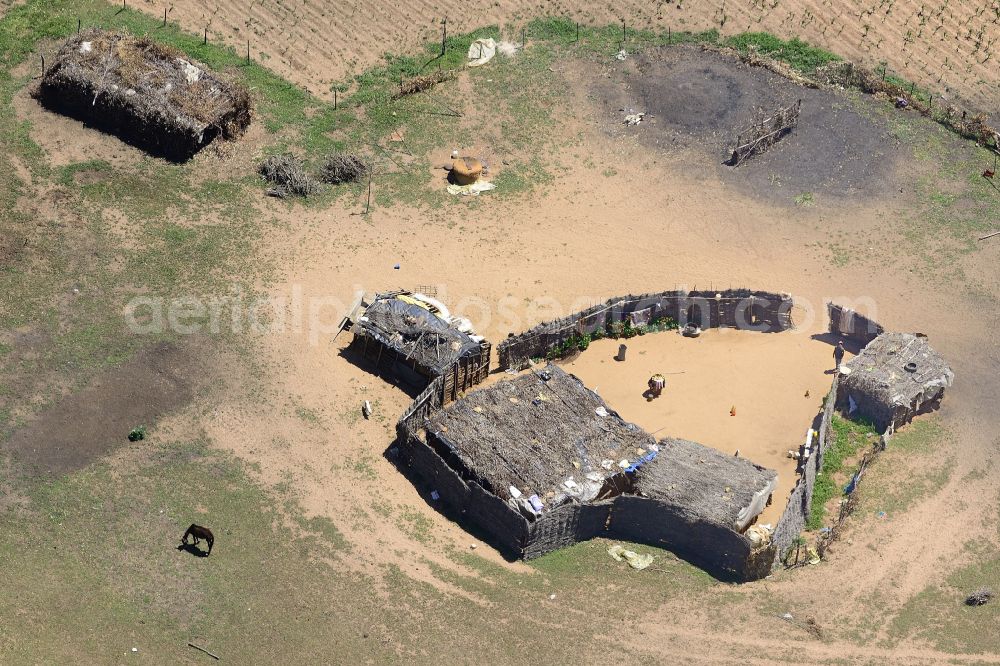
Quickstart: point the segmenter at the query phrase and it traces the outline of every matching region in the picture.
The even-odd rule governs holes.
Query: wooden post
[[[336,87],[333,91],[334,95],[334,110],[337,110],[337,92]]]
[[[44,78],[45,70],[45,63],[44,54],[40,54],[41,60],[41,74]]]
[[[167,23],[167,8],[164,8],[163,21],[163,27],[166,27]]]
[[[626,23],[624,18],[622,18],[622,35],[623,35],[622,39],[623,49],[627,39],[626,32]]]
[[[250,52],[250,41],[248,38],[247,43],[247,50],[246,61],[248,65],[249,65],[251,61]]]
[[[78,18],[78,33],[81,32],[82,28],[82,19]]]
[[[579,42],[579,34],[580,30],[579,26],[579,22],[575,22],[576,24],[576,35],[575,42]]]
[[[669,46],[672,42],[671,28],[668,25],[668,44]]]
[[[526,28],[522,27],[521,35],[522,39],[522,49],[524,49],[526,44],[525,31],[525,29]]]
[[[442,38],[441,52],[441,56],[444,56],[446,52],[447,30],[447,18],[445,17],[442,22],[443,29]]]
[[[403,87],[404,83],[403,79],[403,75],[404,74],[400,73],[399,88],[400,86],[400,97],[404,96],[403,95]]]
[[[366,205],[365,214],[366,215],[369,213],[371,196],[372,184],[373,166],[369,166],[369,174]]]
[[[203,45],[207,45],[207,25],[204,30],[204,34]]]
[[[126,10],[127,6],[126,5],[126,0],[123,0],[122,5],[122,11]]]

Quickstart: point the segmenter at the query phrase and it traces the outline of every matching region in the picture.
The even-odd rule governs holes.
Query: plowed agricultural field
[[[628,27],[698,31],[716,28],[724,35],[748,31],[767,31],[786,39],[796,37],[845,57],[873,65],[885,62],[891,72],[950,98],[958,97],[995,115],[1000,86],[997,49],[1000,44],[1000,0],[837,0],[758,0],[679,2],[643,2],[628,0],[612,4],[564,0],[546,3],[517,0],[472,3],[443,0],[422,3],[415,0],[382,3],[353,0],[175,0],[168,5],[170,19],[199,34],[207,27],[211,36],[244,51],[248,39],[252,49],[271,68],[313,92],[327,95],[331,81],[365,69],[387,53],[408,52],[440,37],[445,16],[449,32],[466,32],[481,26],[498,25],[519,38],[519,25],[530,18],[561,15],[586,24],[601,25],[625,18]],[[135,6],[162,17],[163,0],[143,0]]]

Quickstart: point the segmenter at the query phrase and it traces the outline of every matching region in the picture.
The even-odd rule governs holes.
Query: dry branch
[[[408,79],[402,79],[399,90],[393,97],[397,99],[419,92],[431,89],[438,84],[455,78],[456,74],[453,70],[441,70],[427,75],[423,75]]]

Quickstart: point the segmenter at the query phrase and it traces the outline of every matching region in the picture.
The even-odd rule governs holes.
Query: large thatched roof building
[[[401,421],[400,433],[404,456],[446,504],[486,531],[501,550],[514,557],[534,557],[570,544],[598,536],[618,537],[667,547],[723,577],[744,580],[766,576],[775,555],[769,543],[753,543],[743,533],[769,501],[777,473],[689,441],[668,439],[657,444],[651,435],[623,419],[575,377],[552,365],[475,391],[425,418],[420,425]]]
[[[943,397],[945,389],[953,384],[954,373],[942,357],[931,348],[926,337],[907,333],[883,333],[867,345],[858,356],[849,361],[839,384],[838,407],[852,417],[871,420],[879,431],[892,430],[908,422],[918,413],[935,408]]]
[[[144,37],[136,37],[127,33],[88,29],[68,39],[59,50],[54,61],[45,71],[37,92],[40,102],[53,110],[77,118],[158,155],[177,160],[187,159],[218,136],[230,137],[240,135],[251,122],[252,105],[247,88],[212,73],[177,50]]]
[[[656,448],[653,437],[635,425],[626,422],[575,377],[553,365],[539,372],[531,372],[477,391],[433,416],[427,426],[429,439],[452,460],[467,477],[476,481],[486,490],[527,510],[527,514],[548,512],[570,501],[587,501],[620,493],[613,480]],[[528,502],[531,496],[537,499],[536,509]]]

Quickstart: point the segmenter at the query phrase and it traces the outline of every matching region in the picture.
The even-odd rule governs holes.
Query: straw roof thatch
[[[405,302],[391,295],[377,297],[355,324],[355,335],[367,335],[404,356],[435,375],[440,374],[450,367],[457,360],[467,354],[480,351],[480,344],[469,335],[460,331],[448,322],[420,306]]]
[[[861,409],[862,415],[869,415],[878,421],[882,421],[877,412],[917,411],[923,403],[938,398],[944,389],[952,385],[955,375],[944,359],[931,348],[926,337],[905,333],[884,333],[867,345],[858,356],[850,360],[846,365],[851,373],[841,379],[840,390],[853,398]],[[885,427],[889,423],[877,423]]]
[[[548,510],[571,500],[587,501],[597,496],[607,479],[622,474],[624,468],[655,449],[655,439],[635,425],[626,422],[574,376],[553,365],[473,392],[431,417],[427,429],[432,436],[445,443],[466,469],[478,478],[486,488],[502,499],[508,500],[511,485],[525,497],[537,495]]]
[[[136,37],[128,33],[88,29],[68,39],[44,74],[38,90],[40,100],[54,110],[80,118],[145,148],[172,158],[187,158],[217,135],[231,137],[240,134],[250,122],[252,104],[246,88],[215,75],[177,50],[144,37]]]
[[[639,494],[671,504],[690,517],[690,522],[708,521],[742,531],[759,514],[777,483],[777,473],[737,456],[731,456],[689,440],[666,438],[659,443],[659,454],[653,460],[638,468],[634,486]]]

